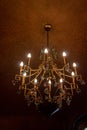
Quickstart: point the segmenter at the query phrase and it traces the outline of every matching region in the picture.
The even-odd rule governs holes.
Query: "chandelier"
[[[67,54],[68,53],[64,52],[60,55],[62,55],[63,63],[60,69],[58,62],[58,55],[56,49],[49,47],[49,33],[52,27],[50,24],[46,24],[44,27],[45,30],[47,35],[47,41],[46,48],[43,48],[41,49],[40,58],[41,63],[36,70],[31,67],[31,60],[32,56],[30,52],[27,56],[27,64],[24,64],[23,60],[20,64],[20,73],[15,75],[15,79],[13,84],[18,87],[18,90],[23,92],[28,105],[35,104],[37,107],[42,104],[56,104],[59,110],[60,109],[65,101],[67,105],[70,105],[73,95],[80,92],[80,88],[79,87],[82,81],[82,77],[79,73],[78,75],[77,66],[78,65],[74,62],[71,66],[69,62],[67,62]]]

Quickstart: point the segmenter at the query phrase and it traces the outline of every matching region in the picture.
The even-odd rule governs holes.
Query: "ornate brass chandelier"
[[[51,30],[51,26],[50,24],[46,24],[45,27],[44,27],[47,34],[47,43],[46,48],[41,49],[41,52],[40,57],[41,63],[37,69],[32,69],[31,66],[31,53],[30,53],[27,55],[28,61],[26,65],[22,62],[20,64],[20,73],[15,75],[14,85],[18,86],[19,91],[23,91],[25,99],[27,100],[28,105],[34,104],[37,106],[39,106],[41,104],[49,103],[57,105],[59,109],[61,108],[64,101],[69,105],[70,105],[70,103],[74,94],[80,92],[79,85],[80,83],[81,85],[82,77],[82,76],[78,74],[77,69],[77,65],[75,62],[70,66],[69,62],[68,64],[66,58],[67,57],[67,53],[65,52],[62,53],[63,61],[64,62],[61,68],[59,68],[58,63],[57,51],[53,48],[50,48],[49,45],[49,31]]]

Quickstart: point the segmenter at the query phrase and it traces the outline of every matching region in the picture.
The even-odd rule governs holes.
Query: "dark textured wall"
[[[30,0],[1,0],[0,3],[0,80],[1,78],[0,92],[1,112],[0,110],[1,115],[11,115],[26,113],[26,108],[23,107],[24,104],[23,97],[18,96],[16,93],[16,89],[12,86],[11,82],[14,77],[15,73],[18,72],[19,62],[24,59],[25,62],[26,60],[26,55],[30,50],[33,54],[32,62],[35,61],[35,67],[38,62],[36,61],[35,60],[39,54],[39,51],[41,47],[46,45],[46,35],[43,28],[44,24],[48,23],[52,24],[53,27],[50,33],[50,46],[54,46],[58,51],[60,57],[62,51],[64,50],[68,51],[69,55],[70,55],[69,60],[71,57],[71,63],[73,60],[78,62],[79,66],[78,67],[79,71],[83,74],[84,79],[87,80],[87,59],[86,61],[87,53],[87,1],[85,0]],[[71,116],[72,116],[72,114],[74,119],[74,115],[79,115],[79,113],[84,113],[86,110],[87,106],[84,102],[86,101],[87,97],[87,92],[84,90],[87,90],[86,86],[82,89],[82,93],[81,96],[77,97],[70,108],[69,108],[71,112]],[[6,123],[9,130],[9,125],[11,121],[11,119],[5,118],[1,119],[3,123],[5,120],[5,125]],[[64,125],[63,116],[64,116],[62,113],[61,123],[59,124]],[[70,113],[68,113],[67,121],[71,119],[71,117],[69,117]],[[19,129],[21,129],[20,125],[16,122],[16,126],[17,125]],[[55,130],[58,128],[57,123],[55,126]],[[40,122],[40,117],[35,116],[36,120],[38,117]],[[54,122],[58,119],[57,115],[54,121]],[[17,120],[13,117],[13,122]],[[17,119],[21,122],[20,118]],[[30,129],[33,129],[32,125]],[[63,125],[61,129],[65,129],[63,127]],[[50,125],[50,120],[48,124]],[[65,111],[65,115],[67,115],[66,113]],[[6,122],[8,119],[8,123]],[[33,115],[32,118],[34,118]],[[29,120],[31,120],[30,117]],[[12,124],[15,125],[15,123]],[[38,126],[37,129],[39,128]],[[43,127],[46,128],[48,127]]]

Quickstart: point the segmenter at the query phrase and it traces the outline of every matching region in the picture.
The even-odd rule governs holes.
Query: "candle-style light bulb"
[[[64,60],[64,64],[66,64],[66,58],[67,54],[68,53],[64,52],[62,54]]]
[[[27,57],[30,58],[31,58],[31,53],[28,53]]]
[[[74,69],[76,75],[77,73],[77,65],[74,61],[73,66]]]
[[[49,88],[48,86],[49,92],[49,103],[51,100],[51,80],[50,79],[48,80]]]
[[[60,86],[62,90],[63,87],[63,79],[61,77],[60,80],[59,79],[60,82]]]
[[[48,60],[47,59],[48,49],[46,47],[44,50],[44,61]]]
[[[35,77],[34,82],[34,89],[38,88],[37,87],[37,79]]]
[[[75,84],[75,73],[73,72],[71,73],[72,77],[73,84]]]
[[[62,53],[63,57],[66,57],[67,56],[66,52],[64,52]]]
[[[28,53],[27,58],[28,56],[28,65],[30,65],[31,53]]]
[[[48,54],[48,49],[46,47],[44,50],[45,55],[46,54]]]
[[[23,61],[20,63],[20,75],[23,69],[24,64]]]
[[[37,84],[37,79],[35,77],[34,82],[34,84]]]
[[[75,74],[73,71],[71,74],[74,78]]]
[[[51,85],[51,80],[48,81],[49,85]]]
[[[25,71],[23,74],[23,75],[25,78],[27,74],[26,73]]]
[[[25,71],[23,74],[22,81],[22,85],[26,84],[25,83],[25,78],[27,74],[26,73]]]
[[[60,82],[61,83],[63,83],[63,79],[61,77]]]
[[[73,66],[73,67],[77,67],[77,65],[74,61]]]
[[[21,67],[23,67],[24,63],[23,64],[23,60],[20,64]]]

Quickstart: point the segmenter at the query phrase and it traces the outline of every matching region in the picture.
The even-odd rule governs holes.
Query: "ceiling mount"
[[[44,29],[45,27],[45,31],[50,31],[52,27],[52,25],[50,24],[45,24]]]

